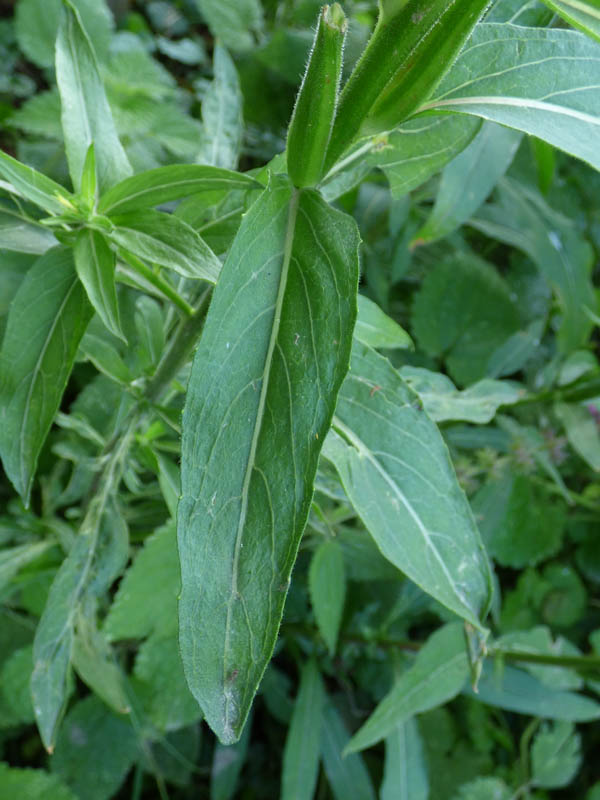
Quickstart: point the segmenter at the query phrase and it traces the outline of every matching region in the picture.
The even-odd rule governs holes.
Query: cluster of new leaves
[[[90,0],[20,0],[0,42],[11,65],[35,64],[44,90],[13,77],[0,87],[7,97],[0,167],[0,450],[6,480],[0,484],[0,729],[0,795],[55,800],[198,796],[257,797],[409,800],[543,798],[569,784],[592,800],[600,794],[581,755],[598,740],[587,724],[599,718],[600,620],[589,595],[600,582],[596,529],[600,507],[600,368],[592,345],[599,319],[593,269],[600,249],[598,198],[600,187],[600,12],[594,0],[535,3],[477,0],[379,0],[379,5],[238,0],[156,3],[114,18],[107,5]],[[8,765],[20,744],[38,770]],[[34,722],[48,757],[27,738]]]

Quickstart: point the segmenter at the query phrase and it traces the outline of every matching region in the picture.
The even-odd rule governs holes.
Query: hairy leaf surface
[[[219,280],[194,362],[183,419],[182,494],[178,517],[178,534],[182,573],[180,612],[180,643],[188,682],[208,721],[224,743],[238,739],[253,697],[273,649],[292,567],[309,508],[319,452],[331,420],[337,392],[347,369],[356,305],[358,233],[351,219],[331,209],[313,192],[296,194],[286,180],[278,177],[253,206],[243,220]]]

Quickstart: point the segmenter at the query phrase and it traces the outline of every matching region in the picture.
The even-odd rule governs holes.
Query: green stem
[[[539,653],[531,653],[524,651],[505,650],[501,648],[491,648],[489,655],[492,657],[496,655],[501,656],[504,661],[511,662],[521,662],[554,666],[569,667],[577,670],[586,672],[591,671],[600,671],[600,656],[591,655],[575,656],[543,654]]]
[[[188,319],[181,322],[169,347],[159,363],[155,373],[148,385],[145,392],[146,399],[151,403],[156,403],[190,356],[195,346],[207,312],[212,289],[207,289],[202,295],[196,308]]]
[[[173,289],[169,283],[162,278],[146,265],[143,261],[133,254],[121,248],[119,252],[120,257],[126,262],[149,283],[157,289],[162,294],[171,301],[188,317],[192,317],[194,313],[194,309]]]
[[[579,386],[547,390],[536,394],[531,394],[524,397],[511,405],[516,406],[526,405],[536,403],[575,402],[580,402],[600,396],[600,377],[597,377]]]

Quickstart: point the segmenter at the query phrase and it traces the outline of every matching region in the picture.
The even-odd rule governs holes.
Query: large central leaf
[[[318,457],[333,414],[337,393],[347,369],[356,310],[358,232],[353,220],[328,207],[314,192],[296,193],[286,179],[277,177],[245,216],[219,279],[191,374],[183,422],[182,461],[182,499],[179,506],[178,534],[182,573],[180,608],[180,643],[187,680],[208,721],[224,743],[238,739],[255,692],[273,650],[291,571],[310,505]]]

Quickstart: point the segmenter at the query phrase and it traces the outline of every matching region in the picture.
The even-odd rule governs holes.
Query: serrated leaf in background
[[[343,552],[336,540],[328,540],[319,545],[312,558],[309,571],[309,588],[311,601],[319,629],[331,654],[335,653],[338,634],[343,611],[346,588]]]
[[[468,385],[486,377],[487,365],[492,352],[519,329],[518,310],[507,285],[498,272],[488,263],[471,255],[461,254],[439,264],[425,276],[413,304],[413,329],[419,346],[431,356],[444,358],[452,378],[460,385]]]
[[[581,737],[575,731],[575,726],[568,722],[557,722],[552,725],[547,724],[537,732],[531,747],[531,767],[532,783],[537,786],[545,788],[558,788],[566,786],[571,782],[577,773],[582,763],[581,744]]]
[[[84,797],[88,800],[109,800],[115,795],[140,752],[138,738],[129,720],[115,715],[97,697],[89,696],[72,707],[64,720],[50,764],[52,772],[68,785],[78,797]]]

